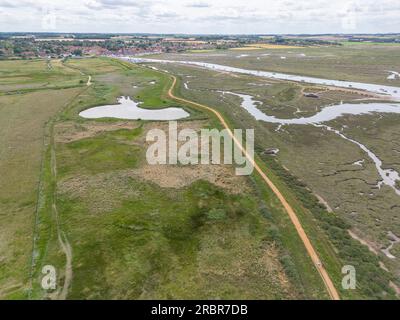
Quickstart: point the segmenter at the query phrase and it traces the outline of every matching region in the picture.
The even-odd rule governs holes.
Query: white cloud
[[[351,24],[352,32],[400,32],[400,0],[313,0],[221,0],[217,1],[203,0],[62,0],[55,1],[39,0],[0,0],[0,31],[46,31],[41,28],[44,8],[50,8],[57,17],[57,31],[64,32],[131,32],[174,33],[337,33],[349,31],[347,27]]]

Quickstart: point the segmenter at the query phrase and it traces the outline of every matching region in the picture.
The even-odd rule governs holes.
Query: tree
[[[13,51],[15,55],[21,54],[22,50],[20,47],[14,47]]]
[[[82,56],[83,53],[82,50],[78,49],[75,50],[71,53],[76,56]]]

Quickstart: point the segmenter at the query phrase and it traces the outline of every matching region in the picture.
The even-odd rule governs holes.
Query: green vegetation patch
[[[258,213],[255,200],[251,197],[229,195],[207,182],[199,181],[187,188],[171,192],[135,179],[128,179],[126,183],[135,193],[106,212],[100,209],[96,214],[88,214],[87,207],[92,199],[86,196],[75,200],[67,195],[62,195],[59,202],[60,210],[74,248],[74,285],[69,297],[78,299],[87,298],[159,299],[176,298],[251,298],[256,299],[288,296],[288,292],[284,289],[276,278],[279,273],[279,267],[275,266],[275,270],[268,271],[262,263],[275,263],[271,260],[260,261],[259,257],[264,256],[269,244],[264,242],[265,222]]]
[[[138,160],[138,155],[139,147],[126,143],[118,143],[122,140],[120,138],[128,139],[136,135],[128,130],[109,135],[105,134],[97,137],[84,139],[72,142],[64,146],[60,146],[58,153],[59,162],[58,169],[60,176],[66,175],[72,172],[84,172],[95,173],[115,170],[132,168],[136,167]]]

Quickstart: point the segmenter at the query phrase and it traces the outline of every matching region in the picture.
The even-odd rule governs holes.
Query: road
[[[254,167],[254,168],[278,198],[288,214],[295,228],[305,247],[308,254],[313,262],[321,277],[328,293],[332,300],[340,300],[340,297],[327,271],[322,264],[320,259],[316,251],[311,243],[298,218],[294,210],[287,201],[284,196],[258,165],[255,161],[253,157],[250,156],[240,142],[236,139],[227,123],[221,114],[214,109],[208,106],[175,96],[173,92],[177,82],[177,77],[169,75],[173,78],[173,82],[168,92],[169,97],[177,101],[204,109],[214,114],[229,133],[235,143]]]

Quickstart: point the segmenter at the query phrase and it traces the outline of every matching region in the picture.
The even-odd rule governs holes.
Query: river
[[[397,184],[400,179],[399,173],[393,169],[384,169],[382,161],[369,149],[361,143],[344,135],[343,133],[322,123],[327,122],[348,114],[355,115],[377,113],[395,113],[400,114],[400,103],[380,103],[340,104],[326,107],[313,116],[307,117],[287,119],[280,119],[266,114],[257,108],[260,103],[249,95],[230,92],[220,92],[223,94],[232,94],[241,98],[242,102],[241,106],[245,109],[257,120],[284,125],[313,125],[317,127],[321,127],[336,134],[343,139],[353,143],[363,150],[374,163],[382,180],[378,184],[379,188],[383,183],[394,190],[396,194],[400,195],[400,190]],[[170,63],[192,65],[201,67],[212,70],[244,74],[267,78],[309,83],[330,86],[363,90],[373,93],[388,96],[395,101],[400,101],[400,88],[391,86],[336,80],[332,80],[312,77],[271,72],[245,69],[222,65],[203,62],[191,61],[181,61],[137,58],[125,57],[122,59],[135,63]]]
[[[123,57],[122,59],[135,63],[144,63],[148,62],[153,63],[170,63],[191,65],[198,66],[208,69],[227,72],[246,74],[260,77],[301,82],[346,88],[351,88],[368,91],[373,93],[391,96],[395,100],[400,100],[400,88],[398,87],[374,84],[336,80],[332,80],[320,78],[271,72],[255,70],[251,70],[216,64],[196,61],[188,61],[166,60],[141,58]]]

